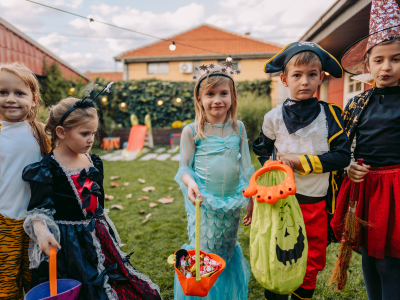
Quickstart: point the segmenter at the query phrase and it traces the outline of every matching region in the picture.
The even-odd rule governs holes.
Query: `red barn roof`
[[[69,80],[84,80],[82,81],[87,82],[91,79],[70,66],[61,59],[44,47],[20,31],[2,18],[0,18],[0,63],[9,63],[18,61],[23,63],[32,70],[35,74],[40,76],[44,75],[43,65],[45,60],[50,65],[56,62],[58,65],[64,77]]]
[[[206,24],[204,24],[177,35],[161,41],[122,53],[114,58],[117,61],[125,60],[134,61],[142,60],[146,58],[156,58],[164,60],[173,60],[174,58],[191,57],[208,57],[232,55],[233,59],[236,55],[239,58],[252,55],[259,56],[279,52],[284,46],[273,43],[253,38],[248,35],[242,35],[222,29]],[[176,50],[173,51],[169,50],[169,46],[173,40],[176,42]],[[184,44],[191,45],[192,47],[182,45]]]

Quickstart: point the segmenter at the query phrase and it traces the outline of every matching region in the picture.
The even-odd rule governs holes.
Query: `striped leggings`
[[[26,234],[23,228],[23,220],[15,220],[4,217],[0,213],[0,300],[18,300],[23,299],[23,290],[25,290],[25,294],[30,288],[31,280],[31,272],[29,268],[29,260],[28,256],[29,238]]]

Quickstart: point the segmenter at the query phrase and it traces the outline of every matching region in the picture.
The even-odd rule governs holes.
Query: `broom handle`
[[[196,282],[198,282],[201,280],[200,273],[200,246],[201,218],[200,199],[196,199],[195,201],[196,205],[196,209],[195,230],[195,257],[196,277]]]
[[[359,183],[355,183],[354,186],[351,200],[354,201],[358,201],[358,200],[360,185]],[[363,164],[364,159],[360,158],[362,159],[357,159],[357,164],[360,166],[364,165]]]
[[[272,161],[276,160],[276,147],[274,146],[272,151],[271,160]]]
[[[50,291],[50,296],[54,296],[57,295],[57,251],[55,247],[51,247],[50,249],[49,266],[49,271]]]

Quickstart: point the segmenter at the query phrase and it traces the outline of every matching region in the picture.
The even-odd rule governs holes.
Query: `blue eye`
[[[0,91],[1,96],[2,95],[6,95],[8,93],[5,91]]]

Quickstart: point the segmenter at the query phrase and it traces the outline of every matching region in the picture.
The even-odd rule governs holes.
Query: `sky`
[[[250,31],[252,37],[285,45],[299,39],[337,0],[225,0],[221,1],[209,0],[186,1],[182,0],[65,0],[35,0],[41,3],[84,16],[162,38],[168,38],[194,27],[206,23],[231,31],[243,34]],[[25,0],[0,0],[0,17],[4,19],[35,40],[81,72],[122,71],[122,63],[115,63],[113,57],[123,52],[157,41],[156,39],[114,28],[61,12],[32,3]]]

